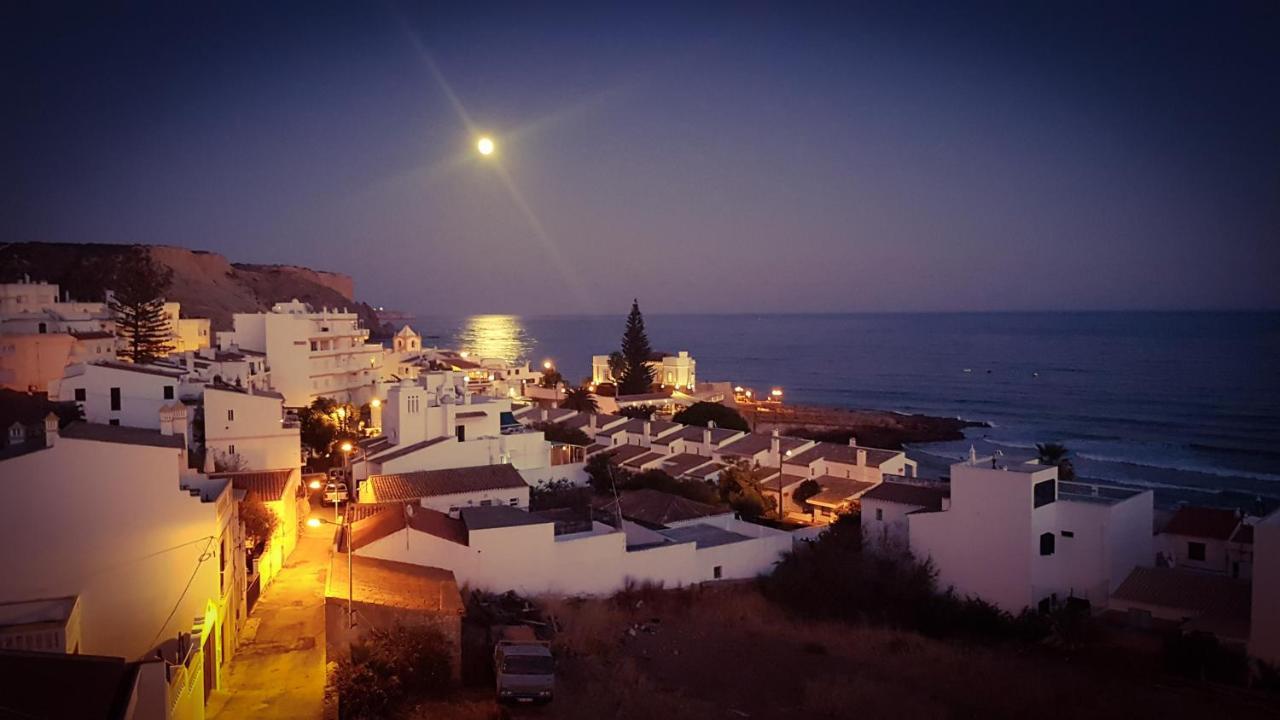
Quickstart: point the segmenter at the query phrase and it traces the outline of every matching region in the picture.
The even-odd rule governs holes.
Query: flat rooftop
[[[658,533],[675,542],[695,542],[698,549],[714,547],[749,540],[748,536],[709,525],[703,524],[696,524],[681,527],[658,530]]]

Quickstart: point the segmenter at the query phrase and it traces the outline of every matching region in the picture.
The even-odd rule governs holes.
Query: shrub
[[[452,688],[451,644],[438,629],[424,626],[406,626],[398,624],[390,629],[373,629],[363,641],[352,646],[351,660],[340,660],[335,677],[335,687],[339,696],[340,716],[345,720],[359,720],[367,718],[384,718],[394,714],[402,705],[429,697],[442,695]]]
[[[822,489],[818,482],[812,479],[807,479],[801,483],[793,493],[793,500],[798,504],[802,504],[810,498],[820,493]]]
[[[585,508],[589,506],[592,490],[588,487],[574,485],[566,477],[551,481],[539,483],[531,487],[530,494],[530,509],[536,511],[563,508]]]
[[[246,544],[250,547],[256,547],[268,541],[274,533],[278,524],[278,517],[260,501],[246,500],[240,504],[239,513],[241,522],[244,526]]]
[[[657,411],[657,407],[649,404],[631,406],[620,408],[617,412],[618,415],[632,419],[651,420],[654,415]]]
[[[570,428],[559,422],[547,422],[539,421],[531,424],[530,429],[542,431],[546,439],[551,442],[586,447],[592,442],[589,436],[581,430],[576,428]]]
[[[706,427],[709,421],[715,421],[716,427],[746,432],[750,431],[750,426],[746,419],[734,409],[723,404],[703,401],[695,403],[689,407],[674,415],[673,421],[687,425]]]
[[[590,486],[595,493],[603,495],[613,493],[614,483],[618,483],[620,488],[623,479],[622,472],[610,453],[601,452],[590,456],[585,463],[584,470],[588,477]]]

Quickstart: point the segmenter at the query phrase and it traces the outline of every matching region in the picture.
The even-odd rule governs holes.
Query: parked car
[[[500,702],[549,702],[553,699],[555,682],[554,659],[548,643],[537,640],[531,627],[508,625],[491,628],[494,641],[494,665],[497,695]]]
[[[335,504],[349,501],[349,496],[348,487],[345,482],[329,482],[325,488],[322,502],[325,504]]]

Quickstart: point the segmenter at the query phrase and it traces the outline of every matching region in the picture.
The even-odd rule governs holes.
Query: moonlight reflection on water
[[[534,343],[517,315],[478,315],[467,317],[457,334],[458,348],[477,358],[500,358],[512,361],[528,357]]]

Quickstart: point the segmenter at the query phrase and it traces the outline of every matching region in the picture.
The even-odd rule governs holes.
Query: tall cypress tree
[[[625,333],[622,339],[621,351],[625,364],[618,385],[619,395],[641,394],[648,391],[654,380],[653,369],[647,364],[653,353],[646,334],[643,317],[638,306],[638,300],[633,300],[633,304],[627,320]]]
[[[144,247],[134,247],[120,262],[113,284],[112,295],[108,304],[115,317],[117,333],[125,342],[124,357],[136,363],[146,363],[167,355],[172,349],[170,342],[172,329],[165,313],[163,296],[172,281],[172,271],[156,262]]]

